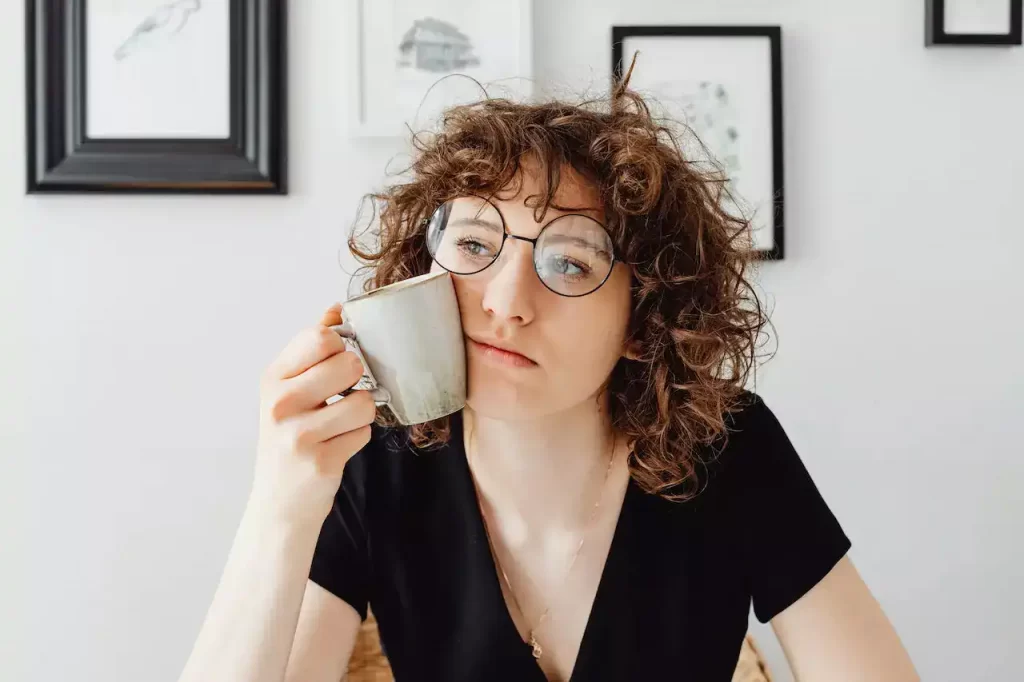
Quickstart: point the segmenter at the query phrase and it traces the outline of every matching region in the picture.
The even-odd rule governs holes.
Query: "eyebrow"
[[[546,237],[548,243],[575,245],[588,250],[609,261],[612,259],[612,252],[582,237],[556,234]],[[504,226],[476,217],[458,217],[450,221],[449,226],[478,226],[504,235]]]
[[[457,217],[449,223],[448,227],[458,225],[477,226],[489,229],[503,234],[504,230],[501,225],[480,218],[472,217]]]
[[[610,251],[590,241],[577,236],[561,235],[555,235],[547,236],[546,241],[549,243],[566,243],[587,249],[609,260],[611,259],[611,255]]]

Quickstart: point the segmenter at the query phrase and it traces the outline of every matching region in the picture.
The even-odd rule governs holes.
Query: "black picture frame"
[[[1024,40],[1024,0],[1009,0],[1009,20],[1007,33],[947,33],[945,29],[945,20],[947,0],[925,0],[925,43],[927,47],[940,46],[1021,46]]]
[[[666,36],[671,37],[734,37],[738,38],[757,37],[768,39],[771,65],[771,101],[770,105],[772,140],[772,238],[773,246],[769,249],[757,249],[757,256],[763,260],[783,260],[785,256],[785,215],[783,123],[782,38],[781,26],[773,25],[624,25],[612,27],[612,65],[613,81],[620,80],[624,72],[623,55],[623,40],[632,37]]]
[[[229,135],[225,138],[90,138],[86,135],[86,0],[26,0],[27,194],[97,192],[132,193],[287,194],[287,165],[286,0],[229,0]]]

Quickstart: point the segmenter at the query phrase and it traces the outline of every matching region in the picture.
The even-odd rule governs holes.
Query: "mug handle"
[[[388,390],[379,384],[373,376],[363,353],[357,341],[355,331],[346,323],[329,326],[344,339],[363,364],[364,372],[362,378],[352,387],[341,392],[339,396],[344,397],[357,390],[368,390],[377,405],[387,405],[391,400],[391,396]]]

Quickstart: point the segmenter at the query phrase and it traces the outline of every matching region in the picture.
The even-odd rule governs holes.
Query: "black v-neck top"
[[[775,416],[756,394],[746,393],[744,410],[728,415],[729,440],[707,467],[706,485],[696,498],[680,503],[645,493],[630,480],[572,675],[572,682],[647,680],[730,681],[736,666],[751,607],[760,622],[767,622],[814,586],[848,550],[851,545]],[[546,679],[516,629],[507,608],[485,532],[463,446],[461,414],[455,414],[449,445],[417,452],[400,431],[375,427],[372,442],[348,462],[332,511],[322,526],[309,578],[353,606],[365,619],[369,603],[377,619],[382,643],[397,682],[430,681],[542,682]]]

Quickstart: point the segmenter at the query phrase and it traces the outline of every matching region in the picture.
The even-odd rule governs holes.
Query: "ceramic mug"
[[[362,360],[365,374],[352,390],[369,390],[378,405],[387,405],[402,425],[424,423],[456,412],[465,406],[466,392],[465,346],[458,304],[450,272],[442,271],[411,278],[355,296],[342,304],[343,324],[331,327]]]

